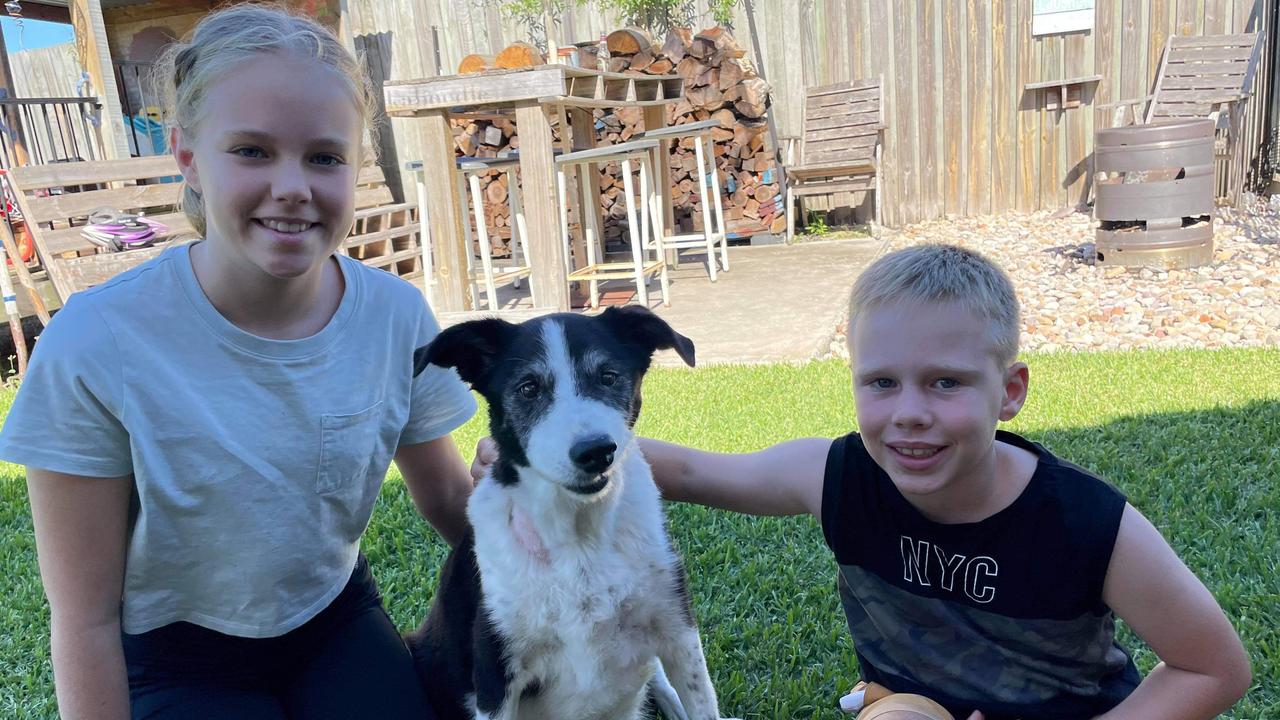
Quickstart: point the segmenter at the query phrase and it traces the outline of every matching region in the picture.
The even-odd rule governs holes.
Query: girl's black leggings
[[[348,584],[330,606],[299,628],[279,637],[254,639],[231,636],[181,621],[137,635],[123,634],[123,644],[129,681],[133,720],[170,720],[198,718],[210,720],[345,720],[365,718],[384,720],[433,720],[406,646],[387,614],[366,560],[361,555]]]

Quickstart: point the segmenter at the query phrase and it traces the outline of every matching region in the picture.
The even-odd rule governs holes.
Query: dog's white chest
[[[600,541],[575,546],[534,542],[518,523],[478,534],[476,553],[481,572],[484,606],[505,638],[512,669],[539,687],[538,693],[522,703],[519,718],[633,718],[653,670],[661,635],[659,621],[677,611],[672,557],[664,535],[653,536],[644,525],[622,523]]]

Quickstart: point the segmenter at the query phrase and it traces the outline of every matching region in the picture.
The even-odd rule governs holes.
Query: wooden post
[[[122,110],[102,14],[101,0],[70,0],[69,10],[76,37],[76,49],[93,86],[94,93],[102,104],[103,150],[106,159],[121,159],[130,157]]]
[[[27,350],[21,315],[18,309],[16,298],[9,273],[6,266],[6,253],[0,245],[0,292],[3,296],[3,301],[14,344],[18,367],[17,371],[19,376],[25,375],[27,364]],[[22,261],[20,256],[14,258],[13,262],[16,267]]]
[[[547,62],[553,64],[559,62],[558,55],[558,44],[554,27],[554,20],[548,4],[549,0],[543,0],[543,21],[545,29],[547,52]]]
[[[455,170],[454,144],[447,111],[443,110],[424,111],[419,121],[423,128],[423,171],[427,186],[427,213],[432,230],[432,242],[438,250],[440,262],[436,270],[437,282],[437,296],[442,311],[451,312],[471,310],[467,289],[469,280],[466,276],[467,258],[472,249],[466,246],[463,233],[463,212],[454,182]]]
[[[26,146],[24,129],[19,106],[7,105],[0,107],[3,111],[2,121],[11,129],[10,141],[14,156],[12,160],[15,166],[24,166],[30,164]],[[17,95],[13,80],[13,76],[8,51],[2,35],[0,35],[0,57],[3,61],[0,65],[0,85],[6,90],[8,99],[15,99]]]
[[[348,0],[338,0],[339,12],[339,17],[337,31],[337,35],[342,44],[353,54],[357,53],[352,25],[352,20]]]
[[[529,235],[532,293],[544,304],[560,311],[569,311],[569,305],[565,252],[558,228],[558,205],[551,129],[545,108],[537,100],[526,100],[515,103],[516,120],[520,139],[520,164],[523,195],[522,199]]]
[[[585,243],[600,241],[603,249],[602,235],[600,172],[591,166],[581,166],[578,170],[580,183],[584,183],[584,190],[576,195],[582,198],[578,216],[581,227],[578,243],[574,245],[575,253],[581,264],[585,265]],[[571,108],[569,112],[572,129],[572,151],[592,149],[596,147],[596,133],[592,113],[588,110],[580,108]]]
[[[567,212],[578,219],[579,231],[577,236],[570,232],[571,245],[574,257],[580,261],[585,255],[588,226],[585,213],[589,210],[583,202],[583,194],[570,189],[566,192]],[[564,105],[556,105],[554,110],[560,129],[560,149],[562,153],[570,153],[577,149],[576,144],[579,140],[576,132],[570,131],[569,115]],[[575,187],[581,187],[583,182],[589,182],[594,170],[589,166],[574,166],[566,168],[566,173]],[[576,130],[580,127],[576,124],[572,127]]]
[[[11,225],[7,222],[0,221],[0,242],[9,258],[13,258],[13,266],[20,283],[26,290],[33,307],[42,324],[47,326],[51,318],[39,290],[26,265],[21,258],[20,246],[11,231]]]
[[[766,113],[766,120],[775,162],[780,195],[787,197],[788,184],[787,169],[783,161],[773,112],[771,107]],[[744,5],[748,20],[749,30],[751,35],[757,73],[760,78],[767,81],[765,73],[765,64],[755,20],[754,8],[751,0],[744,0]],[[877,177],[877,198],[879,194],[879,177]],[[881,93],[885,92],[881,84]]]
[[[668,160],[670,156],[670,140],[659,140],[658,158],[655,158],[655,170],[653,180],[657,195],[662,208],[663,228],[664,237],[674,234],[675,229],[673,205],[671,195],[670,169]],[[652,131],[666,127],[666,105],[650,105],[643,108],[644,131]]]
[[[12,79],[13,75],[7,47],[2,34],[0,34],[0,85],[7,89],[9,98],[16,98],[16,93]]]

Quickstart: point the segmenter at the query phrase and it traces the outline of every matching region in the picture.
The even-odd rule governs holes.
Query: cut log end
[[[612,32],[606,36],[606,47],[611,55],[633,55],[645,51],[651,51],[653,44],[653,40],[646,31],[638,28],[625,28]]]
[[[483,54],[469,54],[464,57],[459,64],[457,71],[460,74],[467,74],[485,71],[494,69],[498,67],[496,63],[496,56]]]
[[[527,43],[521,42],[515,42],[503,49],[496,57],[495,63],[498,68],[509,69],[532,67],[545,64],[545,59],[537,48]]]

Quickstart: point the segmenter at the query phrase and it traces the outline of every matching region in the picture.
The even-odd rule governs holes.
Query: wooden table
[[[455,190],[455,151],[450,119],[452,115],[489,116],[514,113],[519,135],[522,199],[529,236],[533,289],[542,304],[562,311],[570,309],[565,254],[559,231],[554,153],[549,112],[559,116],[563,151],[594,147],[593,108],[642,107],[646,131],[666,126],[665,105],[683,97],[683,79],[679,76],[634,76],[555,64],[517,70],[504,70],[385,83],[384,90],[386,113],[391,116],[420,118],[423,136],[424,166],[432,240],[438,249],[437,286],[438,310],[449,312],[472,310],[466,286],[465,237],[462,230],[465,210]],[[654,173],[668,226],[672,223],[667,164],[663,161]],[[592,129],[571,139],[564,113],[573,119],[572,127]]]

